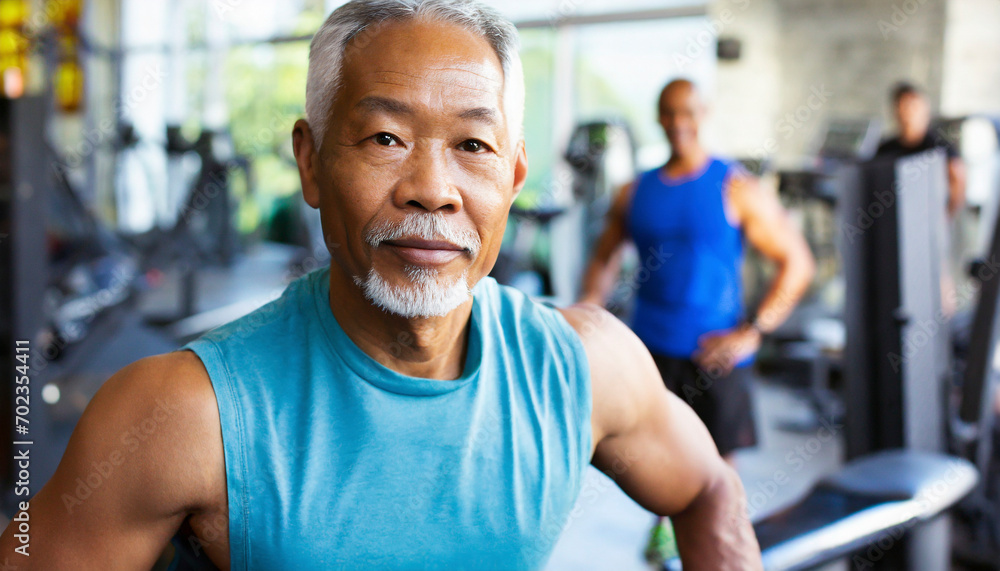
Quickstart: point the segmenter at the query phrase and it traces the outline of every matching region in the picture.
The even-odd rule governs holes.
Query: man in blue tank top
[[[355,0],[336,10],[312,40],[307,96],[307,120],[297,121],[292,138],[306,202],[319,210],[332,264],[294,280],[279,299],[190,343],[185,350],[141,360],[111,378],[87,407],[54,478],[31,501],[32,556],[17,558],[13,527],[0,538],[0,554],[22,570],[149,569],[170,539],[177,552],[172,569],[290,570],[541,570],[562,529],[572,517],[588,463],[607,473],[628,495],[655,513],[674,516],[684,567],[689,570],[754,570],[762,566],[739,479],[714,450],[708,432],[687,405],[663,389],[655,364],[640,340],[605,311],[590,304],[555,310],[487,277],[498,253],[510,206],[526,180],[527,166],[522,129],[524,95],[515,28],[491,10],[469,0]]]
[[[710,431],[721,454],[732,462],[735,449],[755,445],[756,436],[749,391],[748,368],[764,334],[773,330],[785,320],[811,282],[815,266],[808,245],[789,220],[774,194],[762,190],[756,180],[735,163],[709,155],[699,141],[699,128],[706,108],[692,82],[680,79],[666,85],[659,100],[659,119],[671,146],[671,157],[665,166],[647,172],[620,190],[585,277],[583,300],[603,305],[618,278],[620,248],[629,240],[637,246],[641,265],[634,279],[623,287],[637,286],[632,329],[649,348],[668,387],[691,405]],[[778,266],[776,276],[753,317],[744,317],[742,277],[743,239]]]

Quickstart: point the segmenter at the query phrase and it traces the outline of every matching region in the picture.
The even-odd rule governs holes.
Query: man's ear
[[[528,164],[525,141],[522,139],[519,143],[514,168],[514,193],[512,197],[512,202],[519,194],[525,185],[527,180]]]
[[[663,115],[658,113],[656,116],[656,123],[661,127],[661,131],[666,137],[666,127]]]
[[[293,130],[293,149],[300,176],[303,196],[306,203],[314,209],[319,209],[320,190],[317,180],[317,170],[320,165],[318,148],[315,142],[309,125],[305,119],[298,119],[295,124]]]

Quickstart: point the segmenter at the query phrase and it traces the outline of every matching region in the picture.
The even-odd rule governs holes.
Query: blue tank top
[[[667,177],[660,168],[642,174],[638,179],[627,215],[627,229],[638,251],[640,267],[634,279],[637,283],[636,304],[631,325],[634,331],[652,352],[679,358],[689,358],[698,347],[698,338],[708,332],[732,328],[743,318],[741,276],[743,252],[741,231],[727,220],[724,208],[724,187],[736,166],[713,157],[700,172],[684,177]]]
[[[589,368],[580,338],[559,312],[487,277],[474,287],[466,362],[460,379],[447,381],[407,377],[380,364],[355,345],[338,324],[329,307],[329,266],[295,280],[279,299],[186,345],[204,361],[218,400],[227,473],[231,570],[261,570],[529,570],[543,567],[580,492],[582,477],[591,457],[591,398]],[[175,536],[175,569],[199,568],[190,545]]]

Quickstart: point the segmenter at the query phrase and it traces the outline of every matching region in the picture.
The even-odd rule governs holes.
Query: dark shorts
[[[736,368],[727,376],[715,377],[697,367],[692,361],[653,354],[653,358],[667,387],[691,407],[707,427],[721,455],[725,455],[736,449],[755,446],[757,442],[756,431],[750,392],[751,367]]]

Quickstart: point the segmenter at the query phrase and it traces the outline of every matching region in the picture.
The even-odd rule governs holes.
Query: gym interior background
[[[967,204],[950,229],[943,231],[961,296],[953,319],[926,333],[944,347],[940,375],[929,377],[944,417],[933,443],[906,441],[903,445],[968,457],[980,472],[976,489],[953,508],[945,548],[955,569],[996,568],[1000,527],[990,396],[996,382],[990,358],[975,391],[967,389],[974,354],[992,355],[995,342],[986,284],[967,269],[990,269],[1000,189],[1000,2],[979,0],[489,0],[520,27],[527,90],[526,135],[530,166],[529,182],[515,204],[494,277],[562,305],[573,301],[614,187],[666,161],[669,151],[654,112],[659,91],[670,79],[685,77],[697,82],[711,107],[702,138],[712,152],[738,159],[776,192],[806,236],[819,265],[815,282],[790,321],[767,339],[756,365],[754,399],[762,444],[740,453],[739,464],[755,522],[794,506],[853,457],[884,447],[850,434],[858,384],[850,379],[851,312],[859,283],[881,283],[882,275],[852,276],[850,225],[875,223],[883,211],[844,198],[843,169],[862,169],[878,141],[894,132],[889,93],[901,79],[923,86],[934,113],[934,129],[956,146],[967,166]],[[13,515],[17,474],[11,461],[16,412],[11,371],[16,363],[16,340],[31,340],[32,493],[50,477],[86,404],[109,375],[136,359],[170,350],[277,297],[289,281],[329,262],[314,212],[303,204],[289,134],[303,113],[309,37],[339,0],[0,0],[0,325],[5,372],[0,417],[9,436],[2,440],[4,515]],[[569,522],[548,569],[646,569],[642,553],[653,518],[594,470],[588,477],[579,515]],[[873,534],[827,565],[833,569],[877,563],[891,546]],[[760,298],[772,268],[750,255],[745,268],[748,303]],[[633,288],[619,287],[614,307],[626,317]],[[911,277],[900,254],[897,289],[904,291]],[[626,284],[638,269],[634,254],[623,270]],[[899,423],[914,423],[904,402]]]

